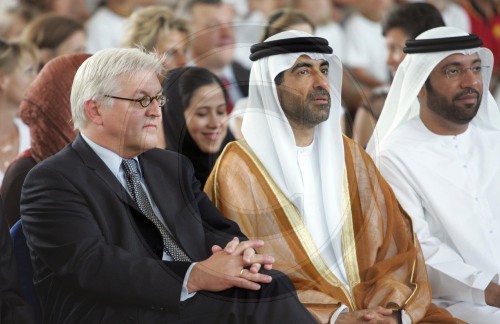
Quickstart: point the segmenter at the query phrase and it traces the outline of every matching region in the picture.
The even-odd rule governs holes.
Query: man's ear
[[[86,101],[85,101],[84,105],[85,113],[89,121],[90,121],[94,124],[99,126],[103,125],[103,121],[100,110],[101,104],[95,100],[91,99]]]

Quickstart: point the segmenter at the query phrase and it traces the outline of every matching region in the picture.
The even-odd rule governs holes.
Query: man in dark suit
[[[40,297],[46,323],[155,323],[160,322],[255,323],[285,321],[312,322],[310,314],[301,306],[290,282],[284,275],[272,270],[273,257],[255,253],[264,242],[247,240],[236,224],[223,217],[202,192],[191,165],[186,158],[175,153],[155,148],[157,141],[157,128],[161,121],[161,106],[166,103],[158,77],[162,64],[153,56],[136,49],[107,49],[97,53],[83,63],[76,74],[71,93],[72,118],[80,133],[74,142],[54,156],[37,165],[27,176],[21,197],[21,215],[35,273],[34,278]]]

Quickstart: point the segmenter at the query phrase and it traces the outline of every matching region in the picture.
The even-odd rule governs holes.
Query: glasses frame
[[[159,106],[162,107],[166,104],[167,100],[166,96],[162,95],[164,94],[159,94],[159,95],[152,97],[147,95],[141,98],[137,99],[128,98],[109,95],[105,95],[103,96],[115,99],[124,100],[134,102],[138,102],[143,107],[141,108],[146,108],[150,106],[150,105],[155,99],[157,101]]]
[[[467,70],[471,70],[471,72],[475,75],[479,75],[481,74],[483,69],[487,69],[491,67],[490,66],[484,65],[474,65],[467,67],[463,68],[453,67],[447,67],[440,70],[446,77],[448,79],[452,80],[460,78],[464,76]],[[456,75],[449,75],[449,69],[455,69],[458,71]],[[480,69],[477,73],[472,70],[475,68],[480,68]]]

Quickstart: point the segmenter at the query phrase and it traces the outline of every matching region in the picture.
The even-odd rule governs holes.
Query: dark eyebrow
[[[445,68],[451,66],[462,66],[463,64],[459,62],[451,62],[447,64],[443,67]],[[478,58],[473,61],[472,61],[471,65],[473,65],[477,63],[481,63],[483,61],[479,58]]]
[[[310,67],[308,68],[312,67],[312,64],[308,62],[302,62],[298,63],[294,66],[292,67],[291,71],[292,73],[296,71],[298,69],[304,67]]]
[[[312,66],[312,64],[308,62],[301,62],[292,67],[291,71],[292,73],[296,71],[298,69],[303,67],[307,67],[311,68]],[[327,66],[329,67],[329,62],[325,60],[323,60],[320,65],[320,67]]]

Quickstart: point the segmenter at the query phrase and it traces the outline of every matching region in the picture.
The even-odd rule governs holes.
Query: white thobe
[[[381,173],[390,184],[402,206],[412,218],[414,229],[419,239],[425,257],[430,281],[432,285],[434,302],[439,305],[448,308],[453,315],[473,323],[500,323],[500,309],[485,305],[484,290],[491,281],[499,283],[500,268],[500,132],[479,129],[471,123],[465,133],[455,136],[443,136],[437,135],[428,130],[418,116],[399,126],[381,146],[379,160]]]

